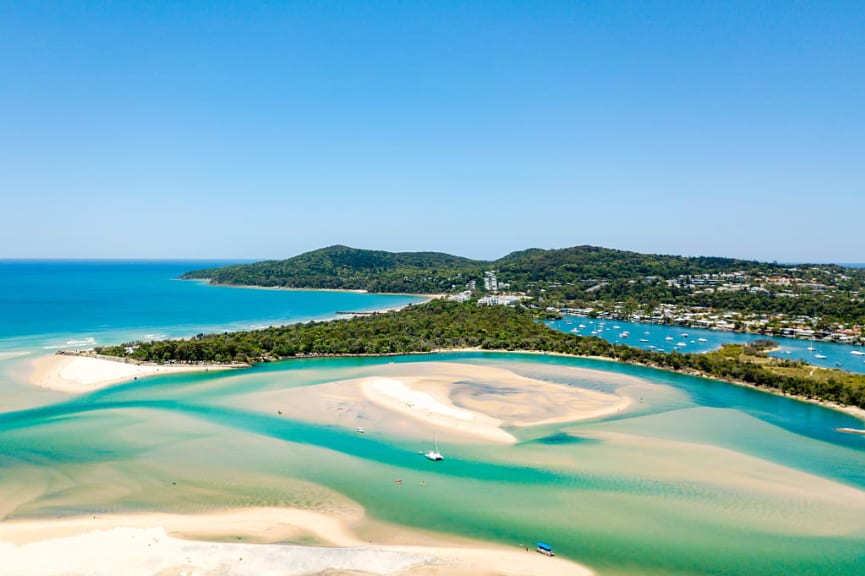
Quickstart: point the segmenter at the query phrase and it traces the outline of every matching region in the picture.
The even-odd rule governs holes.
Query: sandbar
[[[417,532],[411,540],[428,542],[424,546],[369,542],[357,534],[351,521],[309,510],[274,508],[254,508],[229,510],[196,515],[179,515],[166,513],[87,516],[53,519],[16,520],[0,523],[0,555],[3,559],[0,575],[26,576],[80,573],[96,576],[116,574],[120,565],[125,575],[144,576],[173,574],[308,575],[328,573],[351,574],[413,574],[435,576],[558,574],[564,576],[591,576],[591,569],[561,558],[549,558],[517,546],[510,547]],[[312,535],[317,545],[302,545],[278,543],[297,539],[299,534]],[[399,528],[401,539],[412,529]]]
[[[503,368],[451,362],[414,362],[406,364],[389,364],[375,367],[373,375],[308,386],[274,390],[241,399],[231,398],[233,403],[241,403],[252,409],[278,412],[290,418],[345,427],[351,431],[359,426],[369,432],[374,431],[402,437],[432,440],[434,433],[453,442],[513,444],[518,440],[508,429],[578,421],[612,415],[625,409],[633,402],[628,396],[606,393],[575,386],[525,377]]]
[[[105,358],[81,355],[55,354],[37,358],[32,363],[32,369],[28,381],[32,385],[70,394],[82,394],[120,383],[148,376],[238,368],[234,365],[158,365],[110,360]]]

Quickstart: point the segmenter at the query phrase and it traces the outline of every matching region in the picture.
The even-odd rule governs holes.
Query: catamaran
[[[434,438],[434,443],[435,447],[434,450],[429,451],[424,454],[426,458],[432,461],[442,461],[443,457],[438,448],[437,443],[437,438]]]

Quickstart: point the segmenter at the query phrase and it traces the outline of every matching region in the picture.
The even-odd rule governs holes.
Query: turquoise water
[[[560,331],[587,336],[598,336],[610,342],[659,351],[670,352],[674,349],[682,353],[702,353],[718,349],[722,344],[737,343],[741,345],[764,337],[759,335],[732,332],[604,319],[597,319],[575,316],[568,316],[563,319],[545,322],[550,326]],[[771,339],[779,344],[779,350],[770,355],[780,358],[803,361],[826,368],[837,368],[857,373],[865,373],[865,355],[854,354],[853,352],[865,352],[865,347],[772,336]],[[817,354],[824,355],[824,359],[815,358]]]
[[[164,494],[167,483],[200,509],[203,490],[211,505],[294,505],[293,496],[280,493],[279,480],[291,478],[322,485],[362,504],[370,516],[391,522],[513,544],[543,539],[552,542],[560,554],[582,561],[602,574],[861,574],[865,567],[865,507],[862,496],[827,503],[806,493],[819,478],[834,480],[854,491],[865,488],[865,438],[834,433],[833,428],[858,424],[847,415],[754,391],[659,371],[590,360],[515,354],[456,353],[392,359],[327,359],[288,361],[230,374],[180,375],[145,379],[59,403],[0,415],[0,465],[4,471],[0,492],[14,493],[14,477],[30,478],[37,470],[49,487],[44,495],[21,506],[18,516],[146,510],[182,506]],[[617,389],[616,376],[638,376],[650,386],[635,409],[615,417],[550,428],[539,438],[528,434],[515,446],[444,445],[447,460],[436,466],[417,455],[417,441],[369,433],[361,437],[347,427],[291,421],[276,414],[244,408],[243,399],[289,387],[308,386],[432,360],[504,368],[526,376],[570,384],[592,382],[592,376],[570,370],[587,367],[615,378],[594,382],[597,389]],[[750,487],[750,480],[765,475],[764,466],[770,466],[769,487]],[[795,492],[783,489],[792,476],[808,474]],[[105,497],[107,483],[128,487],[125,493]],[[209,446],[206,457],[191,446]],[[821,534],[837,525],[842,534]]]
[[[545,540],[561,555],[586,564],[603,576],[634,574],[698,575],[862,575],[865,566],[865,437],[834,432],[839,427],[861,428],[863,423],[845,414],[748,389],[688,376],[597,360],[541,355],[478,352],[383,358],[302,359],[262,365],[238,372],[185,374],[146,378],[76,397],[42,396],[22,383],[0,389],[31,396],[26,408],[0,411],[0,517],[20,518],[147,511],[192,512],[230,506],[306,506],[338,509],[340,497],[358,502],[373,519],[516,545]],[[92,338],[98,343],[145,334],[185,335],[212,327],[219,329],[329,316],[337,310],[371,308],[405,303],[407,299],[339,293],[310,293],[221,288],[171,280],[188,267],[188,263],[2,263],[0,331],[7,350],[51,351],[44,348]],[[297,421],[278,414],[285,392],[358,377],[431,372],[429,361],[504,369],[521,376],[631,397],[633,405],[612,417],[510,431],[520,440],[515,446],[443,442],[444,462],[432,464],[417,453],[428,444],[410,436],[377,431],[378,420],[370,419],[365,435],[354,434],[354,423]],[[642,334],[627,328],[638,341]]]
[[[422,299],[411,296],[362,294],[338,292],[262,290],[208,286],[201,282],[175,280],[183,273],[192,269],[219,265],[225,262],[157,261],[7,261],[0,263],[0,352],[53,350],[63,348],[79,348],[131,340],[189,336],[200,332],[247,329],[285,323],[332,317],[336,311],[363,311],[402,306]]]

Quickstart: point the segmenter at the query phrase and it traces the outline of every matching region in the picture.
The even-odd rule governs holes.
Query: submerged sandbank
[[[115,361],[108,358],[65,353],[39,357],[32,362],[32,369],[29,379],[29,384],[70,394],[80,394],[100,389],[112,385],[147,376],[193,372],[204,372],[214,370],[223,370],[241,367],[243,365],[162,365],[128,362],[119,359]]]
[[[255,410],[278,411],[287,417],[312,422],[343,426],[351,430],[360,425],[366,431],[378,431],[395,436],[431,440],[434,432],[450,441],[513,444],[518,440],[506,429],[585,420],[615,414],[624,410],[632,403],[629,397],[525,377],[503,368],[451,362],[415,362],[408,364],[387,364],[375,367],[373,375],[309,386],[273,390],[246,398],[242,402]],[[577,369],[593,376],[596,371]]]
[[[356,522],[308,510],[272,508],[229,510],[201,515],[151,514],[91,516],[56,519],[18,520],[0,523],[0,555],[4,559],[0,574],[23,576],[48,574],[85,573],[91,575],[116,574],[119,566],[128,575],[228,573],[239,575],[279,574],[284,575],[309,575],[326,573],[405,574],[452,576],[471,574],[524,576],[547,573],[569,576],[590,576],[592,572],[579,564],[559,558],[549,558],[517,546],[513,548],[425,533],[401,527],[387,528],[399,532],[398,540],[425,541],[425,546],[370,542],[355,532]],[[325,545],[272,544],[276,542],[294,541],[304,537]]]

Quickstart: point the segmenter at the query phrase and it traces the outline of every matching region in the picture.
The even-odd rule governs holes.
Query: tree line
[[[608,342],[598,337],[586,337],[557,331],[537,321],[529,310],[503,306],[480,307],[473,304],[438,300],[396,311],[338,320],[295,324],[258,330],[205,335],[201,334],[189,339],[128,343],[118,346],[96,348],[97,353],[159,363],[170,362],[191,363],[264,362],[296,357],[327,355],[372,355],[421,353],[447,349],[476,348],[488,350],[539,351],[581,356],[598,356],[677,371],[696,372],[721,379],[739,381],[793,395],[865,407],[865,376],[845,374],[838,371],[824,371],[834,375],[827,377],[810,377],[805,370],[790,370],[804,365],[795,362],[776,360],[762,364],[742,359],[742,348],[726,347],[717,353],[705,354],[662,353]],[[758,355],[767,343],[757,343],[748,352]]]

